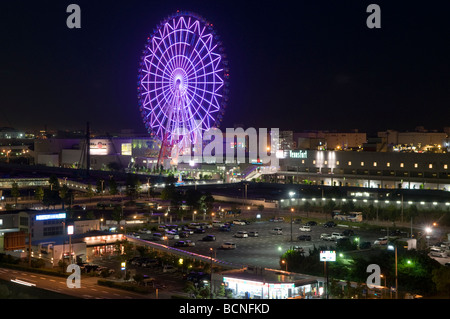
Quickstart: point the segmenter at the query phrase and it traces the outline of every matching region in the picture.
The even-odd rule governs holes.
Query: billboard
[[[336,251],[320,251],[320,261],[336,261]]]
[[[4,236],[4,250],[7,251],[15,250],[20,249],[25,249],[26,241],[25,243],[26,233],[21,231],[19,232],[13,232],[5,233]]]

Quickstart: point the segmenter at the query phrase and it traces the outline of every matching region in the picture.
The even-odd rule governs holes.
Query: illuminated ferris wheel
[[[148,38],[140,60],[138,75],[138,104],[146,129],[161,142],[161,147],[158,160],[159,165],[165,158],[170,158],[174,164],[178,155],[190,152],[193,144],[201,137],[202,133],[214,127],[218,127],[224,113],[227,101],[229,69],[223,47],[218,35],[214,32],[212,24],[195,14],[187,12],[178,12],[160,23]]]

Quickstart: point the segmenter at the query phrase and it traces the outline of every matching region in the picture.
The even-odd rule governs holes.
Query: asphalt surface
[[[253,222],[247,225],[233,225],[230,232],[219,231],[217,227],[209,228],[202,234],[191,234],[188,238],[172,239],[168,241],[158,241],[158,243],[173,246],[176,241],[187,239],[194,242],[196,246],[181,248],[187,251],[206,256],[211,256],[210,248],[213,248],[214,258],[236,264],[255,266],[276,269],[280,269],[279,260],[280,256],[287,250],[293,246],[298,246],[303,247],[306,253],[315,246],[318,247],[323,246],[334,247],[336,243],[332,241],[325,241],[320,239],[320,235],[324,233],[330,234],[335,231],[340,233],[349,227],[338,226],[331,228],[324,228],[322,224],[311,226],[311,232],[299,231],[301,224],[292,223],[292,242],[291,239],[291,225],[290,220],[282,222],[259,221]],[[385,236],[386,232],[376,231],[359,230],[354,227],[355,236],[359,237],[361,242],[368,241],[373,244],[375,239]],[[242,238],[236,237],[237,232],[243,230],[249,232],[254,231],[258,231],[258,237],[250,237]],[[236,244],[236,249],[222,249],[221,245],[226,242],[231,242]],[[296,238],[300,235],[311,235],[311,241],[301,241]],[[216,241],[204,241],[203,238],[208,235],[216,235]],[[278,235],[272,233],[273,228],[282,228],[282,234]],[[151,239],[151,235],[147,237],[141,235],[141,239]]]

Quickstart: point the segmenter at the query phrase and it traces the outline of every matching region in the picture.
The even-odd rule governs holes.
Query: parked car
[[[212,226],[215,227],[220,227],[225,225],[223,222],[215,220],[215,221],[212,222]]]
[[[374,245],[387,245],[388,241],[388,238],[386,237],[382,237],[384,238],[379,238],[374,241]]]
[[[176,272],[177,270],[174,266],[170,265],[164,265],[163,267],[163,271],[164,273],[169,272]]]
[[[177,232],[173,231],[167,231],[166,230],[165,235],[168,239],[179,239],[179,234],[178,236]]]
[[[258,235],[258,231],[250,231],[249,233],[249,237],[258,237],[259,233]]]
[[[331,235],[332,234],[328,234],[324,233],[320,235],[320,238],[321,240],[330,241],[332,240]]]
[[[315,221],[309,221],[305,223],[305,225],[312,226],[316,226],[317,224],[317,222]]]
[[[273,234],[278,235],[282,235],[282,228],[273,228],[271,232]]]
[[[194,233],[200,234],[205,233],[205,229],[201,228],[196,228],[194,231]]]
[[[369,242],[361,242],[359,246],[360,249],[370,249],[371,247],[371,243]]]
[[[182,238],[188,238],[190,235],[190,233],[186,231],[182,231],[179,233],[179,237]]]
[[[222,249],[234,249],[236,248],[236,244],[235,243],[227,242],[225,244],[224,242],[221,246]]]
[[[301,235],[297,237],[298,240],[307,241],[311,241],[311,236],[309,235]]]
[[[301,224],[302,220],[299,218],[297,218],[293,220],[293,223],[296,224]]]
[[[294,246],[291,248],[295,251],[303,253],[305,252],[303,247],[299,246]]]
[[[272,218],[268,221],[275,222],[283,222],[284,220],[284,218],[282,217],[274,217]]]
[[[434,247],[433,246],[430,250],[430,255],[436,257],[440,257],[445,258],[447,257],[447,253],[442,249]]]
[[[195,243],[189,240],[184,240],[186,241],[179,241],[175,242],[174,247],[190,247],[195,246]]]
[[[332,221],[327,221],[329,222],[324,223],[323,227],[327,228],[331,228],[336,226],[336,223]]]
[[[248,232],[244,231],[238,231],[235,235],[235,237],[241,238],[245,238],[248,237]]]
[[[311,227],[307,225],[304,225],[300,227],[299,230],[302,231],[307,231],[307,232],[311,231]]]
[[[346,237],[340,234],[341,233],[333,232],[331,235],[331,239],[335,241],[337,241],[337,240],[345,238]]]
[[[246,225],[246,222],[241,220],[233,220],[233,224],[238,225]]]
[[[350,229],[347,229],[343,231],[342,234],[344,236],[352,236],[354,235],[354,231]]]
[[[219,226],[219,231],[222,231],[227,232],[231,231],[231,228],[227,226],[221,226],[220,228]]]
[[[214,235],[208,235],[204,237],[203,236],[203,241],[214,241],[216,240],[216,236]]]
[[[152,240],[157,241],[162,241],[164,237],[163,234],[159,233],[153,233],[153,237]]]

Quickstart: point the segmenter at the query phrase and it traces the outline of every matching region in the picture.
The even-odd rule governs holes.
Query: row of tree
[[[367,272],[368,265],[373,264],[380,266],[381,271],[386,280],[387,287],[395,287],[395,258],[393,252],[386,250],[379,251],[368,254],[352,254],[337,247],[333,248],[325,246],[318,247],[314,246],[307,255],[299,251],[291,249],[285,252],[280,258],[280,266],[290,271],[318,276],[324,276],[324,266],[320,259],[320,251],[325,250],[336,250],[336,261],[327,263],[328,275],[331,279],[341,280],[354,282],[365,283],[370,273]],[[429,257],[426,251],[408,250],[399,249],[398,254],[398,260],[397,265],[398,275],[399,291],[414,293],[427,296],[440,294],[446,297],[450,297],[450,268],[444,266],[435,260]],[[341,298],[345,297],[343,293],[339,288],[335,297]]]

